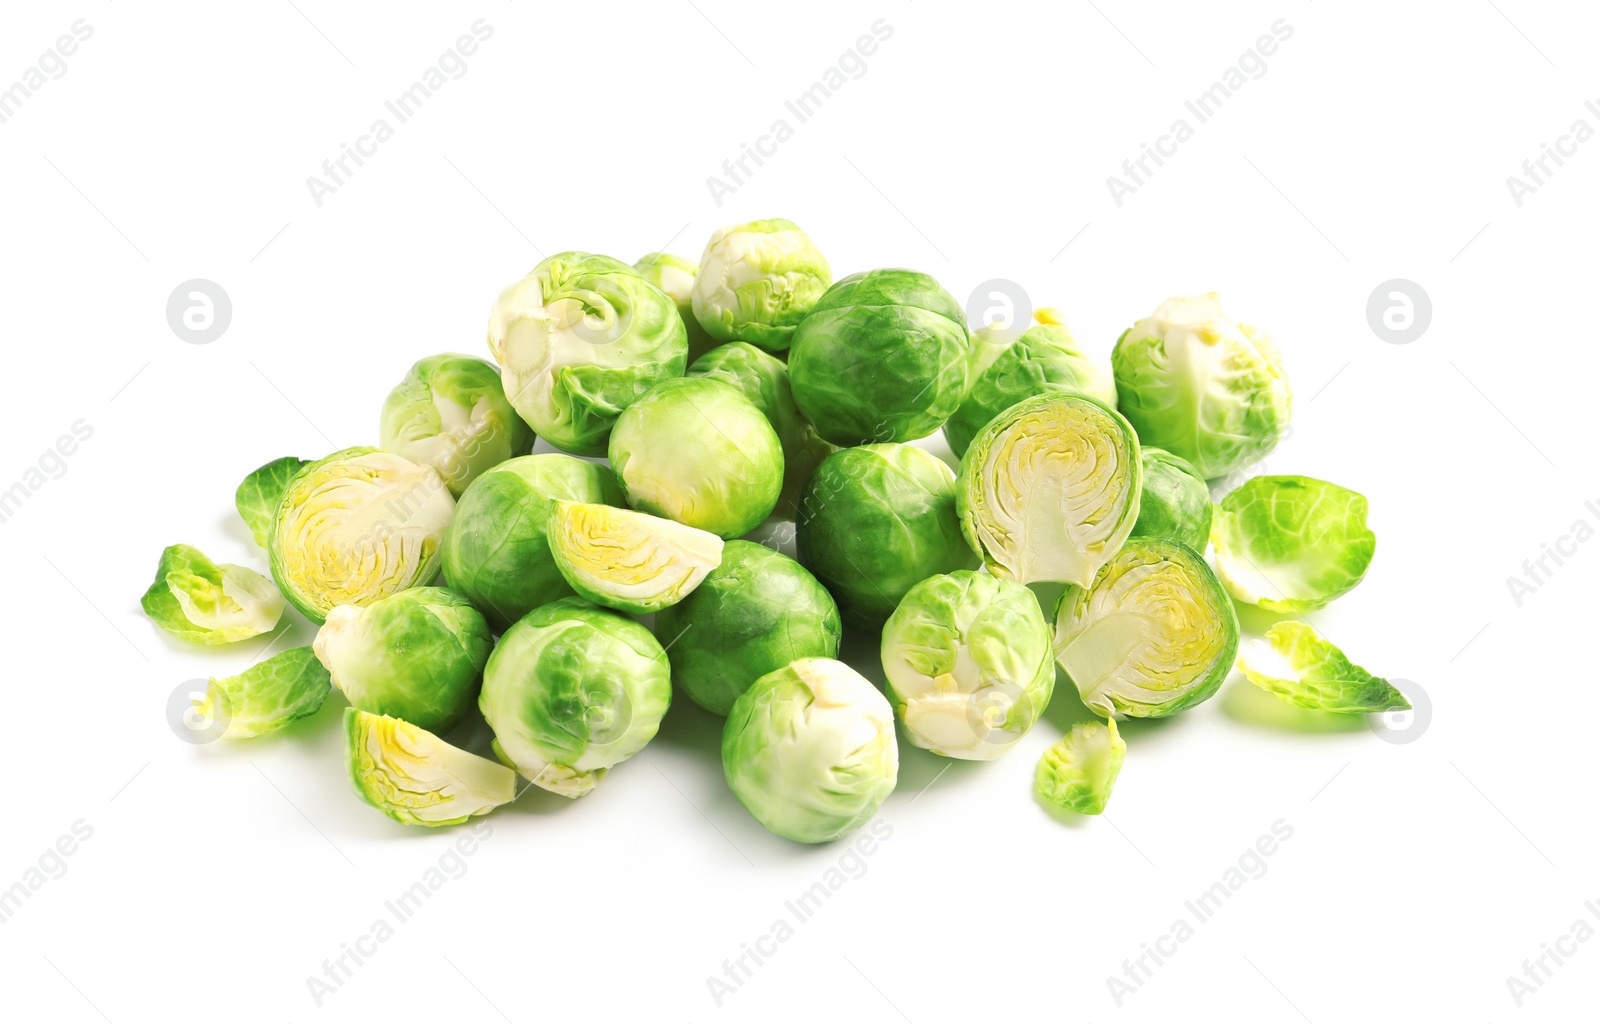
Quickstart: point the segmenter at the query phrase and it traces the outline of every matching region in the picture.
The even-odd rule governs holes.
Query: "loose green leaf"
[[[1048,748],[1039,763],[1036,775],[1036,792],[1040,799],[1051,805],[1091,816],[1102,813],[1109,799],[1124,759],[1126,744],[1119,736],[1114,719],[1103,722],[1078,723],[1057,743]]]
[[[145,613],[160,627],[186,640],[208,645],[237,642],[271,630],[278,622],[286,603],[271,580],[253,570],[233,564],[215,564],[194,546],[172,545],[163,551],[155,580],[140,600]]]
[[[1319,609],[1356,586],[1365,575],[1375,550],[1375,535],[1367,526],[1368,499],[1358,493],[1322,480],[1301,476],[1263,476],[1254,478],[1226,496],[1215,511],[1211,532],[1218,572],[1229,593],[1239,601],[1284,614]]]
[[[276,731],[319,710],[332,690],[329,673],[320,663],[309,646],[284,651],[249,668],[240,674],[222,679],[211,678],[204,699],[194,702],[196,719],[211,725],[221,737],[230,740],[251,738]]]
[[[272,461],[251,472],[237,488],[235,496],[236,508],[258,545],[265,548],[275,512],[290,481],[309,462],[292,456],[287,456]]]
[[[1276,624],[1266,632],[1266,642],[1253,642],[1242,651],[1237,666],[1252,683],[1290,703],[1304,708],[1351,714],[1370,713],[1411,709],[1409,701],[1389,682],[1352,663],[1341,650],[1320,636],[1314,628],[1302,622],[1287,621]]]

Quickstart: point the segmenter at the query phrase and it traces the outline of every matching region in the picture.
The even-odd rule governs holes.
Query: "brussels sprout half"
[[[387,396],[380,419],[380,447],[437,470],[456,497],[484,471],[515,456],[526,455],[534,445],[534,434],[506,400],[498,370],[486,361],[462,355],[445,354],[426,358],[413,365],[405,378]]]
[[[813,242],[792,222],[781,219],[766,219],[720,229],[712,235],[702,256],[691,294],[694,317],[713,338],[723,341],[747,341],[776,352],[788,349],[794,329],[833,280],[829,266]]]
[[[462,823],[512,801],[517,795],[515,774],[511,769],[448,744],[423,728],[392,717],[368,713],[352,707],[344,712],[346,767],[358,796],[402,824],[435,827]]]
[[[1367,525],[1368,501],[1363,495],[1331,483],[1303,476],[1264,476],[1254,478],[1224,497],[1216,511],[1211,530],[1218,571],[1229,593],[1240,602],[1279,612],[1301,612],[1321,608],[1361,583],[1374,555],[1376,538]]]
[[[645,615],[676,603],[691,593],[720,561],[724,543],[717,535],[644,513],[597,504],[557,501],[551,516],[550,547],[557,569],[579,595],[605,607]]]
[[[1132,536],[1145,536],[1175,540],[1203,553],[1209,538],[1213,512],[1209,489],[1204,478],[1184,459],[1158,448],[1144,445],[1141,449],[1142,483],[1139,513],[1132,532]]]
[[[1046,750],[1037,767],[1035,785],[1039,799],[1050,805],[1087,815],[1100,815],[1106,806],[1123,763],[1126,747],[1113,721],[1077,723],[1060,741]]]
[[[1323,638],[1313,627],[1301,622],[1285,621],[1268,628],[1265,641],[1252,641],[1239,651],[1238,668],[1253,684],[1294,705],[1311,709],[1352,714],[1410,710],[1411,704],[1391,683],[1350,662],[1341,650]]]
[[[277,625],[285,606],[285,600],[271,580],[246,567],[230,564],[215,564],[202,552],[192,546],[179,544],[167,547],[162,553],[155,580],[140,599],[143,610],[157,626],[183,639],[206,645],[233,643],[265,633]]]
[[[319,710],[333,689],[329,675],[309,646],[286,650],[253,665],[237,675],[221,679],[211,678],[204,698],[193,702],[194,715],[199,722],[209,723],[215,734],[230,740],[251,738],[276,731]]]
[[[711,336],[692,314],[692,289],[700,268],[694,261],[667,253],[657,252],[647,254],[634,263],[633,267],[645,280],[659,288],[673,300],[686,329],[687,343],[687,361],[692,362],[718,345],[720,340]]]

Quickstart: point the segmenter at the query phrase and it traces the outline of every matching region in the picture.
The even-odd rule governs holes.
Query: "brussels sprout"
[[[775,508],[783,481],[784,461],[778,437],[765,415],[736,389],[724,383],[702,378],[677,378],[657,384],[618,417],[609,442],[609,460],[631,507],[728,538],[740,536],[761,523]]]
[[[796,326],[828,288],[832,278],[829,266],[813,242],[791,221],[769,218],[721,229],[713,234],[704,251],[691,294],[694,317],[713,338],[723,341],[745,340],[776,352],[788,348]]]
[[[579,252],[566,252],[544,259],[529,275],[503,290],[490,313],[488,343],[500,366],[505,394],[513,407],[537,434],[559,449],[581,455],[603,455],[609,431],[620,412],[660,380],[682,376],[687,362],[687,333],[671,297],[626,265],[608,257]]]
[[[795,402],[827,441],[840,445],[913,440],[934,433],[957,410],[966,392],[970,341],[960,304],[931,277],[914,271],[889,269],[853,274],[830,287],[796,331],[788,363]]]
[[[211,678],[204,698],[193,702],[195,720],[209,724],[219,736],[230,740],[251,738],[276,731],[319,710],[332,690],[330,677],[309,646],[287,650],[251,666],[240,674],[222,679]]]
[[[391,391],[384,404],[380,421],[380,447],[438,471],[456,497],[485,470],[510,458],[529,453],[534,443],[534,434],[507,402],[497,368],[486,361],[461,355],[446,354],[425,358],[412,366],[405,379]]]
[[[1078,723],[1057,743],[1048,748],[1039,763],[1036,775],[1036,793],[1042,801],[1060,808],[1087,815],[1100,815],[1106,806],[1123,762],[1126,747],[1113,719],[1104,723],[1092,722]]]
[[[1117,713],[1144,718],[1166,717],[1200,703],[1214,695],[1231,669],[1240,637],[1234,608],[1208,564],[1191,549],[1172,541],[1134,537],[1098,571],[1091,587],[1067,586],[1056,605],[1055,656],[1089,709],[1107,717]]]
[[[1301,622],[1287,621],[1277,623],[1266,631],[1266,641],[1253,641],[1240,651],[1237,667],[1252,683],[1294,705],[1311,709],[1344,713],[1369,713],[1412,709],[1408,700],[1387,680],[1373,676],[1362,667],[1352,664],[1343,652],[1319,635],[1313,627]]]
[[[1064,582],[1087,588],[1102,565],[1123,545],[1139,515],[1142,474],[1138,441],[1130,425],[1117,413],[1093,399],[1057,391],[1022,402],[996,417],[979,433],[961,460],[957,496],[962,533],[993,574],[1022,582]]]
[[[1114,349],[1112,363],[1120,410],[1135,427],[1141,443],[1165,449],[1190,462],[1206,479],[1218,478],[1259,460],[1274,448],[1291,419],[1291,392],[1278,350],[1265,333],[1227,319],[1215,292],[1200,296],[1171,298],[1121,336]]]
[[[362,605],[411,587],[428,584],[438,575],[440,542],[454,509],[454,500],[438,471],[371,447],[348,448],[307,466],[291,481],[278,507],[268,540],[272,576],[290,603],[319,625],[329,610],[341,604]]]
[[[330,610],[313,643],[316,655],[354,707],[375,714],[390,715],[425,729],[443,731],[457,723],[473,702],[493,640],[486,619],[464,598],[444,588],[423,587],[406,590],[363,606],[343,605]]]
[[[479,706],[495,735],[494,748],[499,756],[535,785],[567,797],[580,797],[594,788],[615,765],[638,753],[655,734],[672,696],[666,653],[648,630],[637,622],[574,597],[535,608],[505,633],[489,658]]]
[[[962,539],[956,511],[955,475],[946,464],[925,450],[902,444],[877,444],[839,450],[822,462],[804,489],[795,531],[800,562],[814,573],[836,599],[846,624],[877,630],[913,586],[931,575],[978,567],[978,560]]]
[[[1361,494],[1327,482],[1303,476],[1265,476],[1253,478],[1223,498],[1215,514],[1211,530],[1218,571],[1229,593],[1239,601],[1286,614],[1319,609],[1361,583],[1373,557],[1376,539],[1367,525],[1368,500]]]
[[[268,538],[273,518],[284,491],[292,479],[309,461],[290,456],[277,459],[260,467],[248,475],[236,490],[235,501],[236,509],[258,545],[264,548],[268,546]]]
[[[803,657],[834,658],[838,653],[842,628],[837,606],[827,590],[799,562],[757,543],[736,540],[725,544],[721,562],[686,599],[656,614],[655,633],[668,650],[672,679],[699,707],[725,717],[736,699],[757,679]]]
[[[556,499],[620,506],[625,503],[611,471],[605,466],[562,454],[543,453],[508,460],[484,473],[462,493],[442,544],[442,568],[447,585],[467,598],[501,631],[537,606],[574,593],[556,567],[545,532]]]
[[[769,831],[799,843],[821,843],[840,838],[872,817],[897,783],[898,755],[891,708],[881,692],[848,665],[828,658],[804,658],[759,678],[735,702],[723,730],[722,755],[726,779],[743,806]]]
[[[1138,517],[1131,535],[1170,539],[1184,544],[1203,553],[1208,541],[1212,519],[1212,505],[1206,481],[1187,461],[1160,448],[1143,445],[1141,449],[1142,485]]]
[[[1092,361],[1065,327],[1055,322],[1050,311],[1041,310],[1035,315],[1045,319],[1011,341],[999,330],[985,327],[974,333],[970,390],[943,428],[950,447],[958,457],[964,453],[977,433],[993,418],[1025,399],[1047,392],[1060,391],[1087,395],[1115,408],[1117,395],[1109,370]]]
[[[693,315],[691,298],[693,286],[699,271],[698,264],[685,258],[666,253],[657,252],[645,255],[633,264],[633,268],[650,283],[661,289],[673,300],[686,329],[687,341],[687,360],[691,362],[718,345],[718,339],[711,337]]]
[[[284,598],[270,580],[251,569],[233,564],[214,564],[205,554],[190,545],[169,545],[162,553],[155,580],[140,600],[144,611],[157,626],[183,639],[207,645],[233,643],[267,632],[277,624],[285,607]]]
[[[1050,631],[1034,593],[1020,583],[965,570],[930,577],[910,589],[883,628],[881,651],[891,701],[913,744],[943,756],[972,760],[992,760],[1008,750],[1030,730],[1050,699],[1055,673]]]
[[[347,707],[344,720],[347,768],[358,796],[393,819],[407,825],[438,826],[458,824],[512,801],[516,796],[516,775],[511,769],[448,744],[425,729],[392,717]]]
[[[818,464],[836,449],[818,435],[815,428],[800,412],[793,399],[787,367],[781,360],[746,342],[731,342],[714,349],[693,363],[687,371],[689,377],[706,377],[735,387],[764,414],[774,427],[781,445],[784,462],[784,482],[775,514],[788,519],[796,519],[801,491]]]
[[[714,534],[644,513],[602,505],[564,501],[555,502],[548,535],[552,556],[561,575],[580,596],[606,607],[642,615],[663,609],[687,597],[720,562],[724,542]]]

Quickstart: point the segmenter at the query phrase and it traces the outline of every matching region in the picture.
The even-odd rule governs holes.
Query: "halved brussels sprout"
[[[720,561],[724,543],[717,535],[644,513],[597,504],[557,501],[552,512],[549,534],[550,547],[557,568],[577,594],[605,607],[645,615],[676,603],[691,593]]]
[[[800,561],[827,587],[837,601],[845,623],[876,631],[914,585],[934,574],[978,567],[978,560],[962,539],[956,512],[955,473],[928,451],[903,444],[877,444],[843,449],[826,458],[812,476],[802,494],[795,534]]]
[[[804,658],[758,679],[734,703],[723,732],[722,757],[727,781],[742,804],[769,831],[799,843],[821,843],[840,838],[872,817],[897,783],[898,759],[893,713],[882,693],[848,665],[829,658]]]
[[[1214,516],[1211,531],[1218,571],[1229,593],[1240,602],[1279,612],[1302,612],[1320,608],[1360,584],[1372,560],[1377,539],[1367,525],[1368,501],[1363,495],[1331,483],[1303,476],[1265,476],[1253,478],[1223,498]]]
[[[942,756],[973,760],[992,760],[1008,750],[1031,729],[1051,697],[1055,673],[1050,630],[1033,592],[1020,583],[966,570],[930,577],[910,589],[883,628],[881,651],[891,701],[912,743]]]
[[[498,755],[532,783],[570,799],[587,794],[617,764],[639,752],[654,735],[671,699],[669,665],[662,647],[643,625],[577,598],[567,598],[536,608],[508,630],[490,655],[479,705],[496,738],[493,745]]]
[[[438,471],[374,447],[347,448],[305,467],[289,484],[279,505],[269,537],[270,571],[285,597],[312,621],[320,624],[329,610],[341,604],[362,605],[408,588],[428,584],[438,575],[440,543],[456,504]]]
[[[278,623],[286,603],[273,582],[252,569],[232,564],[214,564],[205,554],[192,546],[180,544],[164,548],[154,581],[140,600],[144,611],[157,626],[187,641],[210,645],[238,642],[271,630]]]
[[[1129,536],[1139,515],[1142,474],[1138,441],[1129,423],[1104,404],[1083,396],[1057,391],[1016,404],[986,425],[962,458],[956,493],[963,536],[995,575],[1023,582],[1065,582],[1085,588]]]
[[[808,236],[789,220],[766,219],[720,229],[712,235],[700,260],[700,270],[691,292],[694,317],[712,337],[724,341],[744,340],[778,352],[788,348],[795,327],[829,286],[832,276],[826,260]]]
[[[1058,391],[1087,395],[1115,408],[1116,392],[1109,369],[1087,355],[1068,329],[1056,321],[1052,310],[1040,310],[1034,315],[1041,321],[1014,338],[1000,328],[986,327],[974,332],[970,372],[971,384],[963,401],[944,426],[944,434],[954,454],[961,456],[979,431],[996,416],[1024,400],[1043,393]]]
[[[490,467],[529,452],[534,442],[533,431],[522,421],[505,397],[498,369],[486,361],[462,355],[446,354],[425,358],[412,366],[405,379],[391,391],[383,406],[380,422],[380,447],[439,471],[453,495],[459,496],[474,479]]]
[[[1141,443],[1165,449],[1190,462],[1206,479],[1218,478],[1259,460],[1273,449],[1290,421],[1292,398],[1280,355],[1266,333],[1226,318],[1216,292],[1168,299],[1149,317],[1125,331],[1114,348],[1112,362],[1120,410],[1136,428]]]
[[[785,467],[778,437],[767,418],[734,387],[706,378],[677,378],[657,384],[618,417],[609,442],[609,460],[631,507],[728,538],[746,534],[770,515],[777,504]]]
[[[1098,572],[1091,587],[1067,586],[1056,609],[1055,657],[1079,691],[1084,704],[1102,716],[1166,717],[1205,701],[1216,692],[1231,669],[1240,637],[1234,608],[1210,567],[1191,549],[1171,541],[1134,537]]]
[[[1301,622],[1287,621],[1277,623],[1266,631],[1266,641],[1252,641],[1239,651],[1238,668],[1253,684],[1296,706],[1324,711],[1358,714],[1412,709],[1409,701],[1389,682],[1350,662],[1341,650],[1323,638],[1312,626]]]
[[[788,363],[795,402],[825,440],[840,445],[913,440],[936,432],[961,404],[967,388],[970,341],[961,305],[929,275],[908,270],[884,269],[850,275],[831,286],[795,331]]]
[[[277,459],[260,467],[248,475],[236,490],[235,501],[236,509],[258,545],[266,549],[273,518],[285,490],[292,479],[309,461],[290,456]]]
[[[448,586],[469,599],[501,632],[536,606],[571,595],[573,591],[556,567],[547,538],[548,522],[556,499],[620,506],[625,503],[611,471],[605,466],[563,454],[543,453],[508,460],[484,473],[463,492],[442,542],[442,570]]]
[[[515,772],[506,767],[453,746],[423,728],[392,717],[368,713],[352,707],[345,710],[346,765],[356,792],[366,802],[402,824],[432,826],[457,825],[512,801],[517,796]]]
[[[1210,493],[1205,480],[1187,461],[1159,448],[1144,445],[1141,449],[1142,483],[1139,514],[1131,535],[1175,540],[1203,554],[1209,538],[1213,512]]]
[[[330,610],[313,643],[316,655],[354,707],[375,714],[391,715],[428,730],[443,731],[453,726],[472,705],[493,640],[486,619],[466,599],[442,587],[418,587],[381,598],[365,606],[342,605]]]
[[[686,329],[687,341],[687,360],[691,362],[718,345],[719,340],[710,336],[694,316],[692,309],[692,289],[700,268],[694,261],[667,253],[648,253],[633,264],[633,268],[649,282],[662,290],[673,300]]]
[[[687,334],[672,298],[629,266],[609,257],[579,252],[567,252],[546,258],[529,275],[503,290],[490,313],[488,344],[500,365],[505,393],[512,406],[540,437],[564,451],[590,456],[604,454],[609,431],[620,412],[660,380],[682,376],[687,362]]]
[[[687,598],[657,613],[654,632],[668,650],[673,681],[700,707],[726,717],[736,698],[758,678],[803,657],[836,657],[841,639],[840,615],[833,598],[814,576],[793,559],[755,542],[734,540],[724,546],[721,562]]]
[[[329,674],[308,646],[286,650],[251,666],[237,675],[221,679],[211,678],[204,698],[193,702],[195,719],[209,724],[219,737],[231,740],[251,738],[273,732],[314,713],[321,708],[332,689]]]
[[[1046,750],[1039,763],[1036,774],[1036,793],[1042,801],[1060,808],[1087,815],[1100,815],[1106,806],[1123,763],[1126,747],[1113,720],[1078,723],[1059,741]]]

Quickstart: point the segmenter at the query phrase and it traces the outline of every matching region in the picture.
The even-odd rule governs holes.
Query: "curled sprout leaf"
[[[1285,614],[1321,608],[1361,583],[1375,552],[1375,536],[1367,525],[1368,500],[1359,493],[1322,480],[1301,476],[1258,476],[1225,496],[1215,512],[1211,532],[1218,572],[1231,595],[1241,602]]]
[[[533,432],[514,411],[505,396],[498,369],[487,361],[462,355],[444,354],[420,360],[388,395],[380,418],[380,447],[437,470],[456,497],[484,471],[512,457],[528,454],[534,442]]]
[[[345,714],[346,757],[348,770],[358,796],[393,819],[406,825],[439,826],[458,824],[514,800],[516,777],[511,769],[448,744],[430,732],[399,719],[347,707]]]
[[[268,537],[274,516],[285,490],[295,475],[310,462],[288,455],[272,461],[251,472],[237,488],[235,496],[235,507],[257,544],[263,548],[268,547]]]
[[[1240,652],[1238,668],[1252,683],[1292,704],[1310,709],[1353,714],[1411,710],[1411,704],[1391,683],[1350,662],[1344,653],[1303,622],[1288,621],[1275,624],[1266,632],[1266,641],[1253,641]]]
[[[203,553],[190,545],[169,545],[162,553],[155,580],[141,599],[141,606],[154,623],[182,639],[207,645],[234,643],[265,633],[277,625],[286,604],[271,580],[246,567],[230,564],[215,564]]]
[[[1059,741],[1047,749],[1039,762],[1036,774],[1036,793],[1042,801],[1060,808],[1087,815],[1100,815],[1106,806],[1123,763],[1126,747],[1118,732],[1114,719],[1106,722],[1078,723]]]
[[[194,701],[194,719],[218,729],[222,738],[231,740],[251,738],[276,731],[319,710],[332,690],[329,674],[308,646],[283,651],[248,668],[240,674],[222,679],[211,678],[203,700]]]
[[[641,512],[588,503],[556,501],[548,535],[552,556],[561,574],[579,595],[609,608],[645,615],[676,603],[691,593],[721,560],[724,542],[714,534]]]

